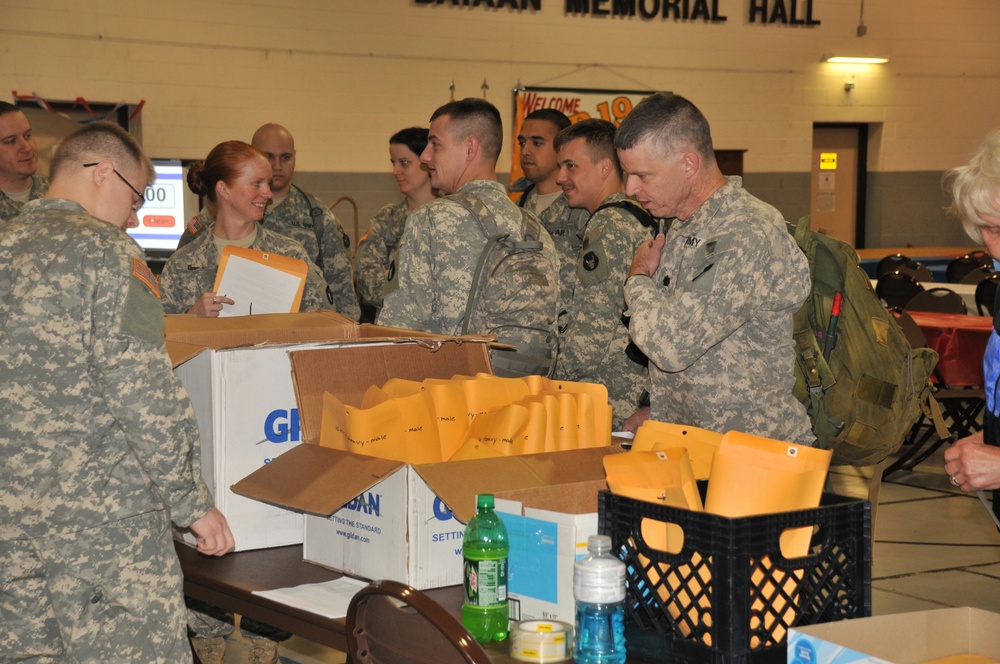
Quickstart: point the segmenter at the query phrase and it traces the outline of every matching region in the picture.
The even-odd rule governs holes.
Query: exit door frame
[[[856,129],[858,133],[857,158],[857,170],[855,186],[856,194],[855,227],[854,247],[859,250],[865,247],[866,216],[867,204],[867,174],[869,127],[868,123],[814,122],[813,129]]]

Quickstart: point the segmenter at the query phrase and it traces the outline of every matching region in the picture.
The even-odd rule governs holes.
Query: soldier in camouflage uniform
[[[390,137],[390,158],[393,176],[405,198],[399,203],[383,207],[370,222],[368,228],[359,240],[355,258],[358,286],[363,306],[377,309],[382,306],[382,296],[390,267],[395,261],[398,247],[408,214],[435,197],[427,167],[420,162],[420,155],[427,146],[428,129],[420,127],[411,127],[400,131]]]
[[[235,304],[231,297],[213,292],[221,251],[225,245],[241,246],[303,260],[308,266],[307,278],[300,306],[300,312],[330,306],[325,296],[326,284],[318,268],[312,263],[301,244],[257,223],[271,197],[268,184],[270,168],[264,155],[254,147],[238,141],[228,141],[214,148],[207,160],[190,166],[188,179],[193,191],[208,198],[209,208],[220,218],[211,231],[198,234],[192,242],[174,252],[168,260],[160,277],[163,309],[167,313],[192,313],[204,317],[217,317],[225,304]],[[252,189],[243,189],[247,185],[253,185]]]
[[[680,96],[660,93],[642,100],[622,122],[615,137],[619,157],[628,177],[625,190],[656,217],[676,219],[667,233],[639,246],[625,288],[632,340],[649,358],[652,418],[724,432],[732,429],[781,440],[810,444],[815,441],[805,409],[792,394],[794,353],[791,319],[811,291],[807,260],[797,247],[779,211],[745,192],[738,177],[727,179],[716,165],[708,122],[693,104]]]
[[[7,221],[18,215],[26,202],[42,198],[48,189],[49,182],[48,178],[36,175],[37,165],[37,149],[32,130],[25,114],[15,106],[7,102],[0,102],[0,222]]]
[[[199,431],[187,396],[173,372],[165,349],[163,323],[156,282],[137,244],[125,234],[154,170],[133,139],[116,125],[93,123],[66,137],[53,159],[50,197],[28,203],[20,216],[0,229],[0,318],[5,322],[0,367],[0,540],[0,661],[73,662],[191,662],[190,647],[186,639],[181,570],[174,550],[170,522],[194,530],[201,553],[220,556],[233,548],[232,535],[201,477]]]
[[[328,288],[325,294],[329,307],[356,321],[361,315],[355,291],[350,258],[350,240],[336,216],[318,199],[292,184],[295,167],[295,154],[294,139],[288,130],[278,124],[264,124],[255,133],[250,143],[265,154],[272,168],[271,188],[273,199],[260,223],[273,232],[290,238],[301,244],[312,262],[319,266]],[[190,221],[178,245],[180,249],[214,224],[214,217],[207,207]]]
[[[567,205],[566,198],[556,181],[559,173],[554,143],[556,135],[571,124],[569,118],[556,109],[539,109],[526,115],[517,136],[520,149],[519,161],[525,176],[515,181],[510,187],[513,192],[523,192],[517,204],[535,213],[552,238],[559,257],[560,289],[560,302],[563,306],[570,300],[577,285],[576,274],[576,264],[581,246],[582,231],[590,215],[585,209],[574,209]],[[560,327],[565,327],[565,315],[560,318]]]
[[[622,192],[622,174],[614,146],[615,126],[604,120],[590,119],[581,121],[561,131],[555,140],[559,166],[558,180],[570,208],[584,210],[591,216],[581,233],[580,249],[575,263],[577,284],[570,300],[566,302],[568,324],[562,336],[555,377],[560,379],[604,384],[608,389],[609,401],[613,407],[612,425],[616,431],[637,408],[640,396],[647,384],[647,368],[630,359],[626,352],[629,341],[628,329],[621,318],[625,306],[623,288],[636,248],[650,236],[634,214],[620,207],[602,207],[628,199]]]
[[[410,215],[401,241],[395,270],[390,270],[382,309],[378,317],[378,324],[446,334],[459,334],[476,264],[486,242],[476,216],[461,204],[447,196],[428,202]],[[522,213],[508,197],[504,186],[497,181],[496,166],[502,144],[502,123],[497,109],[484,100],[468,98],[441,106],[431,117],[429,142],[420,159],[430,168],[432,187],[446,193],[464,192],[479,198],[493,216],[498,228],[516,238],[521,237]],[[541,228],[544,251],[553,266],[558,263],[550,236]]]

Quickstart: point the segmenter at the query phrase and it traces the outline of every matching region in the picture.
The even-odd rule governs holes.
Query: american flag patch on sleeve
[[[134,256],[133,261],[133,270],[132,275],[147,286],[159,300],[161,295],[157,279],[146,263]]]

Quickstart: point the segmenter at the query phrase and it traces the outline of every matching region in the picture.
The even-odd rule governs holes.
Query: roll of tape
[[[518,661],[542,663],[568,661],[572,654],[572,626],[562,621],[550,621],[532,620],[517,623],[510,632],[511,642],[510,655]]]

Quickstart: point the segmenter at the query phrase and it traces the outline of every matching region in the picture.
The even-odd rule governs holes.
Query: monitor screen
[[[145,203],[137,213],[139,224],[136,228],[127,229],[128,234],[134,238],[147,253],[158,254],[168,254],[175,250],[185,227],[184,202],[184,175],[181,160],[163,160],[153,159],[156,176],[155,181],[145,189]]]

